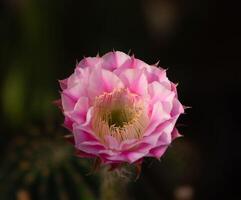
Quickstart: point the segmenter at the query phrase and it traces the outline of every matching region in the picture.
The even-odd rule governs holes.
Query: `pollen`
[[[100,138],[103,143],[107,135],[109,135],[117,139],[119,142],[130,139],[140,139],[143,135],[148,123],[148,119],[145,106],[144,107],[144,102],[138,99],[138,96],[132,93],[127,89],[119,89],[109,93],[105,93],[95,98],[93,113],[92,124],[95,134]]]

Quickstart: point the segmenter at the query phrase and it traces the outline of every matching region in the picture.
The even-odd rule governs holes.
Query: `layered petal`
[[[85,68],[90,67],[90,68],[94,67],[99,66],[102,64],[103,59],[99,57],[87,57],[83,59],[77,64],[77,68]]]
[[[119,68],[126,64],[130,59],[130,56],[122,52],[118,51],[112,51],[114,52],[110,52],[106,54],[102,57],[103,61],[102,65],[104,69],[106,69],[112,71],[117,68]]]
[[[73,121],[77,122],[75,123],[82,124],[84,122],[85,122],[88,109],[89,109],[89,101],[87,97],[80,97],[74,107],[72,111],[67,113],[67,116],[69,116],[69,118],[73,119]]]
[[[147,92],[148,84],[144,71],[146,70],[144,69],[125,69],[119,76],[120,78],[124,84],[131,92],[142,96],[146,96]]]
[[[177,92],[177,85],[171,82],[167,77],[166,70],[156,66],[149,65],[141,60],[119,51],[112,51],[101,57],[87,57],[83,59],[78,63],[74,72],[70,77],[59,81],[61,89],[61,105],[65,118],[64,125],[73,133],[76,152],[79,157],[98,157],[105,164],[118,165],[124,162],[131,163],[141,162],[144,157],[154,157],[159,159],[165,152],[172,141],[180,136],[175,126],[178,117],[184,112],[184,108],[178,99]]]
[[[87,90],[88,88],[88,95],[91,100],[92,100],[96,99],[94,98],[104,93],[108,93],[113,91],[115,89],[121,88],[123,87],[123,83],[122,82],[115,74],[110,71],[97,67],[92,70],[92,71],[89,78],[89,84]]]

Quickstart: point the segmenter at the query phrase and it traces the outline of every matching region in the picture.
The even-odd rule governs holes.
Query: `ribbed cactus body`
[[[37,200],[66,200],[75,199],[94,200],[96,195],[98,179],[94,176],[86,176],[90,169],[88,161],[80,159],[74,156],[73,147],[66,142],[63,138],[63,133],[58,131],[54,133],[47,131],[42,131],[30,131],[30,133],[16,137],[10,142],[0,165],[0,189],[1,199],[7,200],[10,199],[28,200],[32,199]]]

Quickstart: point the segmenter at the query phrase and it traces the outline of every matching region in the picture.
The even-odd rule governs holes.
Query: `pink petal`
[[[89,108],[89,102],[87,97],[80,97],[76,104],[75,105],[75,106],[72,112],[68,113],[68,116],[73,119],[76,123],[81,124],[86,121],[86,118],[87,112]]]
[[[98,66],[102,64],[102,58],[98,57],[87,57],[83,59],[78,63],[77,68],[93,67],[94,67]]]
[[[161,102],[156,102],[158,103],[155,103],[153,107],[151,112],[150,123],[146,130],[144,135],[146,136],[151,134],[156,128],[157,126],[165,121],[169,120],[171,118],[170,114],[164,111],[163,106]]]
[[[173,102],[173,108],[171,112],[171,114],[174,118],[174,116],[178,116],[183,113],[184,113],[184,109],[182,105],[179,101],[179,100],[175,98]]]
[[[68,78],[65,79],[61,80],[59,80],[59,83],[62,90],[66,89],[67,87],[67,82]]]
[[[169,90],[160,83],[156,81],[152,82],[152,83],[148,85],[148,94],[150,95],[151,101],[150,103],[152,104],[156,102],[157,101],[163,101],[167,99],[167,97],[169,97],[171,95],[175,96],[175,92],[174,94],[171,90]]]
[[[173,132],[169,132],[165,130],[165,132],[164,130],[158,139],[157,144],[155,145],[159,146],[163,145],[167,145],[171,144],[172,140],[172,136],[171,133]]]
[[[108,147],[109,148],[115,150],[120,150],[120,144],[115,138],[110,135],[107,135],[105,138],[106,143],[107,141]]]
[[[162,146],[159,146],[152,149],[150,151],[148,155],[149,156],[159,158],[164,154],[168,147],[167,145],[165,146],[166,145]]]
[[[78,83],[73,86],[69,88],[64,90],[63,92],[70,97],[76,100],[82,96],[86,96],[87,94],[86,85],[84,85],[84,84],[80,82]]]
[[[66,116],[64,122],[64,127],[71,131],[72,131],[73,125],[73,120]]]
[[[84,129],[89,130],[90,129],[89,125],[90,127],[90,124],[92,116],[93,111],[93,107],[89,107],[88,112],[87,110],[86,120],[82,125],[81,123],[81,127]]]
[[[134,57],[133,55],[131,58],[132,59],[127,60],[129,61],[127,62],[123,65],[123,67],[130,68],[145,69],[147,69],[149,65],[143,61]]]
[[[148,85],[144,71],[144,69],[138,70],[140,69],[127,69],[120,74],[120,78],[124,84],[131,92],[141,95],[145,96],[147,93],[147,89]]]
[[[75,143],[75,147],[80,150],[85,152],[86,153],[93,154],[97,155],[100,150],[104,150],[105,148],[93,134],[92,136],[92,134],[77,128],[77,126],[74,126],[73,133],[74,133]]]
[[[123,86],[123,84],[121,80],[113,73],[107,70],[102,69],[98,68],[94,68],[96,69],[93,69],[91,74],[90,75],[88,90],[90,99],[94,99],[97,95],[98,96],[104,93],[105,92],[111,92],[115,89],[122,88]]]
[[[120,148],[123,150],[127,150],[131,148],[132,148],[138,144],[139,140],[137,139],[128,139],[130,140],[125,140],[120,143]]]
[[[65,112],[72,111],[74,108],[75,104],[75,100],[68,95],[64,93],[61,93],[61,95],[62,105]]]
[[[113,71],[115,69],[120,67],[127,62],[130,58],[130,56],[122,52],[118,51],[113,51],[115,52],[110,52],[106,54],[102,57],[103,61],[103,64],[102,65],[104,69],[107,69]]]
[[[67,83],[67,87],[69,87],[67,88],[72,87],[77,84],[80,80],[78,76],[74,73],[68,78]]]
[[[158,141],[164,139],[168,139],[168,137],[161,137],[164,132],[171,135],[171,133],[173,129],[175,124],[175,120],[174,119],[170,119],[170,120],[163,122],[165,123],[160,124],[153,130],[151,134],[147,135],[144,135],[141,142],[151,144],[154,146],[157,145]],[[165,140],[165,142],[169,143],[169,140]]]
[[[77,126],[73,126],[73,132],[75,140],[75,144],[78,145],[82,143],[87,141],[92,142],[94,143],[92,144],[97,144],[95,143],[100,141],[92,134],[84,130],[82,130]]]
[[[123,156],[126,158],[127,162],[132,163],[133,163],[146,155],[146,153],[140,152],[127,152],[123,153]]]
[[[173,101],[164,101],[162,102],[163,108],[163,109],[166,113],[170,113],[173,107]],[[174,99],[174,96],[173,97]]]
[[[103,145],[99,144],[94,145],[84,144],[78,144],[80,145],[76,145],[76,148],[86,153],[90,154],[99,155],[99,152],[104,149],[105,149]]]
[[[182,136],[176,128],[174,128],[171,134],[172,138],[172,140],[173,140],[179,137],[183,137]]]
[[[89,68],[91,67],[82,68],[78,67],[76,68],[74,73],[76,77],[78,77],[79,80],[81,80],[81,82],[86,83],[84,84],[88,83],[88,81],[90,73],[91,72],[93,67]]]
[[[168,80],[166,76],[166,70],[163,69],[159,67],[155,66],[148,65],[146,73],[148,81],[148,83],[151,83],[155,81],[159,82]]]
[[[177,91],[177,85],[179,84],[175,84],[171,82],[171,90],[176,94],[175,97],[178,98]]]
[[[74,111],[79,113],[80,114],[85,116],[89,108],[89,102],[87,97],[80,97],[76,104],[75,103]]]

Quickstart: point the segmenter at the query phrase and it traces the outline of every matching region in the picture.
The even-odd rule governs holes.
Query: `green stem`
[[[101,200],[128,200],[127,188],[129,180],[130,174],[127,170],[128,169],[119,169],[112,171],[108,171],[108,169],[107,168],[103,168],[101,172],[101,189],[100,187],[101,193]]]

